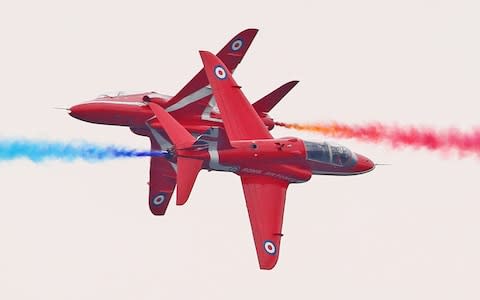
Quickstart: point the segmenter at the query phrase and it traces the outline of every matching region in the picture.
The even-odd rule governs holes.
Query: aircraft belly
[[[292,183],[299,183],[308,181],[311,177],[311,171],[295,166],[284,165],[280,166],[275,166],[271,165],[267,166],[251,163],[242,164],[238,165],[230,164],[227,162],[220,163],[218,153],[217,151],[209,151],[210,159],[208,162],[208,170],[223,171],[236,173],[238,175],[257,175],[270,177],[286,181]]]

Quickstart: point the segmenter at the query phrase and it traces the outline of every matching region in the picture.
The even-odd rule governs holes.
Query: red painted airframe
[[[216,56],[204,50],[200,52],[204,67],[175,97],[168,97],[153,93],[148,93],[111,97],[104,97],[72,107],[70,114],[75,118],[96,123],[129,126],[133,132],[150,138],[152,150],[168,150],[168,157],[151,157],[149,203],[152,214],[164,215],[176,185],[176,205],[184,205],[188,199],[199,171],[203,169],[236,173],[241,178],[259,263],[261,269],[272,269],[277,262],[282,234],[283,213],[287,188],[290,183],[308,182],[312,175],[355,175],[371,171],[375,166],[369,159],[342,146],[304,141],[296,137],[273,138],[269,131],[275,123],[267,114],[297,82],[290,82],[251,105],[232,76],[232,72],[244,56],[258,30],[248,29],[235,36]]]

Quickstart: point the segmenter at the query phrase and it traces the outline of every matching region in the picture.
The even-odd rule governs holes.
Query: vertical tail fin
[[[177,196],[176,205],[184,205],[188,199],[191,193],[193,186],[198,174],[202,167],[203,161],[195,159],[188,158],[182,157],[177,157]]]
[[[202,167],[204,161],[185,157],[179,156],[177,158],[177,205],[181,205],[185,204],[189,197],[198,174]],[[149,103],[149,105],[161,125],[177,149],[189,147],[195,142],[195,138],[179,123],[167,112],[160,106],[154,103]]]

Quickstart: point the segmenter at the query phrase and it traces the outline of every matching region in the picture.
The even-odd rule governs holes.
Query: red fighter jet
[[[211,129],[208,134],[211,138],[212,160],[211,164],[220,166],[215,157],[215,151],[217,143],[222,143],[213,140],[219,140],[220,130],[223,126],[221,116],[214,98],[203,68],[173,97],[152,92],[128,94],[103,95],[96,99],[70,107],[70,115],[78,119],[92,123],[123,126],[128,126],[134,134],[150,137],[152,151],[156,151],[169,148],[173,145],[166,137],[163,129],[155,120],[154,115],[147,102],[155,103],[164,109],[190,132],[196,135],[206,136],[205,131]],[[160,157],[152,157],[150,163],[149,198],[149,205],[151,212],[155,215],[164,215],[176,185],[176,165]],[[257,33],[258,29],[248,29],[239,33],[228,42],[217,55],[223,61],[230,72],[234,71],[243,58]],[[274,120],[267,114],[299,81],[292,81],[283,85],[256,102],[253,106],[258,115],[266,126],[271,130],[274,126]]]
[[[255,109],[246,98],[225,64],[218,57],[208,52],[200,51],[204,69],[223,120],[224,129],[216,141],[212,142],[211,130],[205,134],[195,137],[170,114],[157,103],[149,102],[149,106],[154,113],[159,126],[165,131],[173,145],[169,150],[168,160],[177,165],[177,204],[183,204],[187,201],[197,176],[201,169],[233,172],[240,176],[244,192],[259,263],[261,269],[273,269],[278,259],[282,228],[286,191],[290,183],[299,183],[308,181],[313,174],[354,175],[369,172],[374,168],[374,164],[368,158],[352,152],[345,147],[304,141],[296,137],[273,138]],[[216,142],[215,148],[211,145]]]
[[[264,117],[253,104],[249,103],[232,77],[228,64],[209,52],[200,52],[205,67],[197,76],[205,76],[205,86],[212,95],[207,96],[209,102],[215,101],[216,114],[224,122],[206,125],[199,120],[189,121],[168,110],[171,106],[153,97],[144,94],[141,100],[142,108],[148,110],[153,116],[149,115],[143,127],[134,127],[132,131],[151,137],[152,148],[168,150],[169,155],[165,158],[157,157],[152,158],[151,173],[150,207],[154,213],[164,213],[174,189],[177,185],[177,204],[183,205],[188,199],[197,176],[201,169],[234,172],[240,176],[242,183],[259,263],[261,269],[273,269],[278,259],[286,191],[289,184],[308,181],[312,175],[354,175],[369,172],[374,168],[374,164],[364,156],[354,153],[342,146],[304,141],[293,137],[274,139],[269,132]],[[278,95],[267,97],[268,101],[263,100],[263,108],[273,107],[283,93],[273,92]],[[209,127],[201,134],[195,133],[205,127]],[[154,165],[166,167],[166,169],[156,168]]]

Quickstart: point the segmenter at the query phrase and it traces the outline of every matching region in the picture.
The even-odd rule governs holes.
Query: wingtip
[[[261,264],[260,269],[260,270],[264,270],[266,271],[271,270],[273,269],[275,265],[269,266],[262,266]]]
[[[208,51],[204,50],[200,50],[199,53],[202,60],[204,64],[204,68],[205,66],[205,64],[209,61],[215,61],[215,63],[218,59],[219,63],[224,64],[219,58],[212,53]]]
[[[293,80],[283,85],[286,87],[290,87],[290,89],[292,89],[301,81],[297,80]]]
[[[276,265],[278,261],[278,255],[274,260],[265,262],[261,262],[259,265],[260,269],[263,270],[272,270]]]
[[[210,51],[204,50],[199,50],[199,51],[200,56],[204,57],[203,56],[213,55]]]
[[[258,33],[259,29],[255,28],[248,28],[238,33],[237,36],[248,34],[251,34],[256,35]]]

